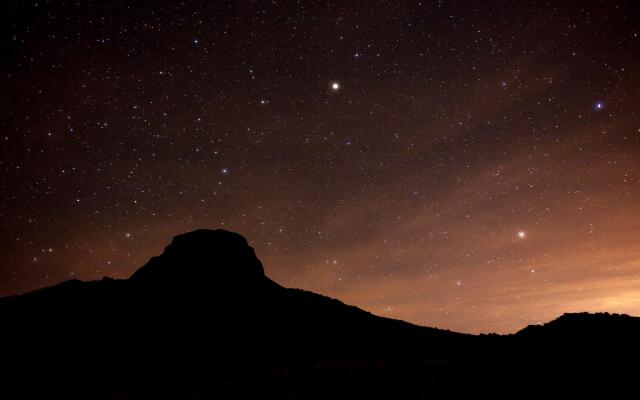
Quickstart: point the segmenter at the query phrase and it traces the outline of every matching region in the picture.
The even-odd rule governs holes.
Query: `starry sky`
[[[255,249],[269,276],[283,285],[316,291],[378,314],[421,324],[466,332],[514,332],[529,324],[543,322],[570,311],[609,311],[640,315],[640,6],[634,1],[580,1],[572,2],[480,1],[343,1],[112,1],[12,0],[0,5],[0,295],[13,295],[70,279],[125,278],[164,248],[174,235],[198,228],[223,228],[244,234]]]

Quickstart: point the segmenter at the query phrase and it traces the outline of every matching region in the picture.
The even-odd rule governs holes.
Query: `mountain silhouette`
[[[567,314],[545,325],[528,327],[513,335],[467,335],[380,317],[330,298],[303,290],[284,288],[267,277],[262,264],[243,236],[223,230],[199,230],[176,236],[162,254],[151,259],[127,280],[107,279],[89,282],[74,280],[25,294],[0,299],[2,357],[0,398],[44,396],[51,398],[143,398],[156,394],[164,398],[351,398],[467,398],[472,397],[517,398],[614,398],[630,389],[635,370],[624,366],[639,355],[640,318],[612,314]]]
[[[263,283],[266,279],[262,264],[256,256],[254,251],[248,244],[245,238],[238,234],[222,230],[208,230],[202,229],[180,235],[175,237],[172,242],[164,251],[162,255],[153,258],[131,276],[130,280],[144,285],[155,286],[187,287],[192,289],[221,288],[237,289],[243,286]]]

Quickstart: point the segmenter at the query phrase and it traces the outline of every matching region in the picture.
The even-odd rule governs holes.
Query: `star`
[[[526,237],[526,232],[524,231],[518,231],[517,234],[518,238],[523,239],[527,238]]]
[[[335,81],[331,83],[331,89],[334,91],[338,91],[341,87],[341,86],[337,81],[336,83]]]
[[[221,171],[222,174],[225,175],[229,174],[229,172],[230,172],[228,168],[224,167],[226,168],[222,168]]]
[[[605,107],[605,106],[604,102],[600,101],[599,101],[595,103],[594,107],[596,111],[600,111],[604,109]]]

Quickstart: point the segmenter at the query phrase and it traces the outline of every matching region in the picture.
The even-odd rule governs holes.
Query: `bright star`
[[[597,111],[603,110],[605,106],[604,102],[599,101],[595,103],[595,106],[594,106]]]
[[[522,231],[519,231],[517,234],[517,236],[521,239],[527,238],[526,237],[526,232]]]
[[[340,84],[337,82],[333,82],[331,85],[332,90],[336,91],[340,89]]]

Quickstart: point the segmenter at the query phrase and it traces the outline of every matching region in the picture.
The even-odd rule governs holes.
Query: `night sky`
[[[420,324],[468,332],[513,332],[531,323],[545,322],[565,312],[604,311],[640,314],[640,5],[634,1],[524,2],[446,2],[184,1],[164,6],[158,1],[13,1],[0,5],[0,295],[17,294],[70,279],[125,278],[168,244],[173,236],[197,228],[223,228],[243,234],[253,246],[271,278],[285,286],[313,290],[379,314]]]

